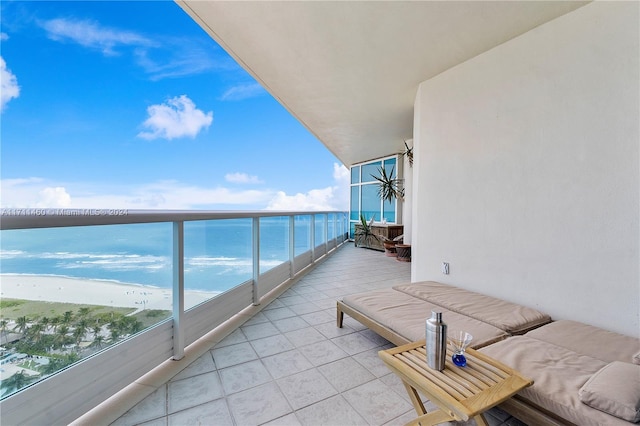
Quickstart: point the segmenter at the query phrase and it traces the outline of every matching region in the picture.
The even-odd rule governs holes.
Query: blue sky
[[[135,209],[275,209],[279,210],[348,209],[348,172],[337,159],[210,38],[187,14],[172,1],[151,2],[3,1],[1,13],[1,172],[0,207],[126,208]]]

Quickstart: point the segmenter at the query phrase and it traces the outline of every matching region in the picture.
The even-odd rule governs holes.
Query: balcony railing
[[[50,246],[63,245],[64,241],[85,239],[85,245],[110,243],[134,244],[148,238],[160,251],[144,258],[123,254],[125,263],[143,263],[153,272],[149,279],[156,286],[156,292],[171,300],[171,316],[125,339],[113,339],[115,344],[90,356],[3,399],[0,403],[3,424],[48,424],[69,423],[155,367],[169,359],[182,359],[186,347],[249,306],[260,304],[269,294],[298,276],[308,267],[346,241],[348,233],[348,216],[346,212],[223,212],[23,209],[3,209],[0,225],[3,242],[3,263],[10,266],[11,242],[17,232],[27,232],[29,238],[38,239],[38,233],[47,233]],[[126,267],[111,268],[112,255],[94,256],[86,247],[82,256],[91,256],[92,261],[75,260],[72,267],[85,268],[83,277],[126,281]],[[238,249],[247,256],[230,278],[216,279],[209,266],[221,259],[237,259]],[[59,257],[79,256],[68,251],[53,248],[46,252],[55,254],[55,265],[66,265]],[[234,255],[227,258],[211,251],[231,244]],[[139,312],[154,304],[142,297]],[[204,299],[186,299],[196,289]],[[109,305],[109,300],[95,300],[95,305]],[[3,266],[2,272],[22,272]],[[46,271],[52,275],[60,272]]]

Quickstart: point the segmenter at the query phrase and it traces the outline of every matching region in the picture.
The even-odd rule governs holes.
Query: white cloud
[[[40,193],[40,198],[35,207],[65,208],[70,206],[71,202],[71,197],[68,193],[64,187],[45,187]]]
[[[334,185],[321,189],[314,189],[304,193],[289,195],[282,191],[275,191],[270,189],[258,190],[238,190],[221,187],[210,188],[173,181],[162,181],[138,184],[107,185],[91,183],[56,182],[36,177],[16,179],[4,179],[0,181],[0,208],[68,208],[91,209],[154,209],[177,210],[216,209],[232,209],[259,210],[267,206],[266,210],[348,210],[349,200],[349,174],[345,167],[334,164]]]
[[[209,128],[213,120],[213,112],[211,111],[205,114],[202,110],[197,109],[193,101],[185,95],[181,96],[172,98],[163,104],[149,106],[147,110],[149,117],[144,121],[143,126],[151,130],[148,132],[139,132],[138,137],[150,140],[160,138],[170,139],[185,137],[187,136],[193,138],[203,129]]]
[[[41,26],[46,30],[49,38],[58,41],[69,41],[77,43],[83,46],[100,50],[106,55],[116,55],[115,49],[120,46],[150,46],[154,44],[151,40],[141,35],[134,32],[101,26],[97,23],[86,20],[75,20],[59,18],[41,22]]]
[[[334,162],[334,169],[333,176],[335,185],[322,189],[315,189],[311,190],[306,193],[298,193],[294,195],[288,195],[280,190],[273,199],[269,203],[266,210],[298,210],[302,211],[319,210],[334,210],[345,211],[349,209],[349,184],[350,178],[348,169],[347,168]]]
[[[133,185],[111,185],[67,183],[55,182],[36,177],[20,179],[5,179],[0,182],[1,195],[0,208],[87,208],[106,209],[110,208],[129,209],[159,209],[176,210],[206,209],[235,208],[258,209],[267,204],[274,195],[274,190],[251,190],[237,191],[222,187],[208,188],[171,181],[162,181]]]
[[[17,82],[17,79],[15,75],[11,73],[11,71],[7,69],[4,59],[0,56],[0,111],[4,111],[5,107],[10,100],[18,97],[20,92],[20,88]]]
[[[244,173],[230,173],[225,175],[225,180],[230,183],[249,184],[260,184],[265,183],[256,176],[250,175]]]
[[[9,37],[7,33],[1,32],[0,33],[0,41],[5,41],[9,39]]]
[[[237,101],[255,97],[260,96],[266,93],[264,89],[260,84],[256,83],[246,84],[233,87],[227,90],[220,98],[220,100],[227,101]]]
[[[163,37],[161,46],[157,48],[136,48],[133,53],[137,64],[149,75],[152,82],[167,78],[176,78],[214,71],[236,71],[240,68],[228,57],[222,54],[222,50],[218,46],[204,43],[198,39],[190,39],[186,41],[181,38],[175,39]]]
[[[201,38],[169,37],[165,35],[147,35],[132,31],[117,28],[105,27],[96,22],[88,20],[57,18],[39,23],[50,39],[61,42],[75,43],[90,49],[101,51],[105,56],[113,56],[122,53],[129,53],[137,65],[141,67],[150,77],[152,81],[198,74],[215,70],[230,71],[234,72],[240,69],[236,62],[230,59],[219,46],[209,40],[205,41]]]

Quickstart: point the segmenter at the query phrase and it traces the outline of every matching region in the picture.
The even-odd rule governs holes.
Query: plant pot
[[[411,245],[405,244],[396,244],[396,248],[397,256],[396,258],[398,261],[411,262]]]
[[[395,257],[397,256],[396,245],[393,241],[383,241],[383,245],[385,249],[385,255],[389,257]]]

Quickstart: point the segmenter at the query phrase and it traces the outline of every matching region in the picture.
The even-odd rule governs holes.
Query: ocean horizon
[[[123,284],[150,286],[160,288],[172,288],[172,223],[161,223],[113,225],[17,230],[4,230],[0,235],[0,273],[50,276],[107,281]],[[225,219],[217,220],[184,222],[184,248],[185,290],[196,290],[212,292],[223,292],[251,279],[253,270],[252,251],[252,219]],[[260,219],[260,271],[263,272],[289,260],[289,217],[270,217]],[[295,241],[295,255],[310,250],[310,217],[296,218]],[[322,232],[316,232],[316,245],[322,242]]]

